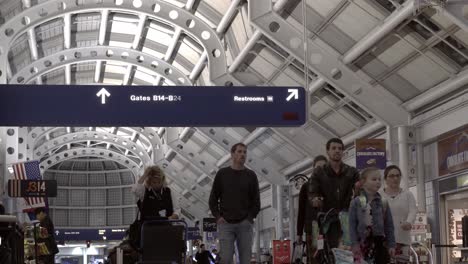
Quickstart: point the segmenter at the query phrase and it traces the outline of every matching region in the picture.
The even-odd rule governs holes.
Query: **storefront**
[[[439,204],[440,244],[446,246],[441,248],[441,263],[468,263],[468,260],[460,262],[460,258],[468,252],[462,245],[462,219],[464,216],[468,217],[468,129],[464,128],[453,132],[440,139],[437,144],[438,162],[438,172],[439,178],[438,182]],[[446,247],[449,245],[453,245],[453,247]]]

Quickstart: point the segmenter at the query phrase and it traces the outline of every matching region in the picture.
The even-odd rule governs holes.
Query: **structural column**
[[[408,127],[406,126],[399,126],[398,129],[398,139],[399,161],[399,166],[402,172],[401,187],[402,189],[406,190],[408,187],[408,179],[409,175],[408,168],[408,140],[407,142]]]
[[[394,159],[393,142],[393,131],[391,127],[390,126],[386,126],[386,146],[387,164],[385,165],[389,166],[387,165],[393,164]]]
[[[193,241],[191,240],[188,241],[189,254],[190,258],[193,254]]]
[[[260,224],[261,219],[260,218],[258,215],[255,224],[255,236],[254,245],[255,257],[258,264],[260,261],[260,240],[261,222]]]
[[[295,215],[296,216],[294,205],[293,189],[294,187],[290,183],[289,188],[289,193],[288,197],[289,207],[289,236],[292,242],[293,241],[295,240],[295,235],[296,223],[297,223],[296,219]]]
[[[283,205],[284,201],[283,197],[282,186],[280,185],[276,185],[276,189],[277,207],[276,226],[276,239],[282,239],[283,237],[283,211]]]
[[[416,145],[417,165],[417,197],[418,211],[421,212],[426,212],[426,202],[425,181],[424,160],[424,151],[422,143],[420,141],[419,132],[418,135],[418,140]]]

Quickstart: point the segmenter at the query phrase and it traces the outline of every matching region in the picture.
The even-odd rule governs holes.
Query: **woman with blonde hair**
[[[178,219],[178,215],[175,210],[178,210],[177,202],[173,198],[171,191],[166,182],[166,177],[163,170],[158,166],[151,166],[146,168],[142,176],[138,179],[137,183],[133,187],[133,191],[138,199],[137,205],[140,211],[142,220],[147,220],[161,218]]]

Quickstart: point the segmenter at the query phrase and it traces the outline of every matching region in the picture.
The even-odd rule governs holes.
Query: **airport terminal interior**
[[[291,263],[275,259],[275,242],[288,241],[290,259],[296,237],[299,191],[313,171],[312,162],[319,154],[327,157],[326,142],[332,138],[340,138],[344,145],[342,162],[362,170],[360,156],[379,151],[370,142],[381,142],[384,165],[398,165],[401,170],[401,188],[412,193],[417,203],[417,216],[410,231],[414,252],[407,263],[468,263],[468,225],[462,229],[462,218],[468,214],[468,0],[100,0],[0,0],[0,85],[61,85],[76,89],[78,85],[124,86],[127,90],[135,86],[194,86],[217,86],[221,89],[230,89],[234,86],[304,87],[306,95],[306,123],[300,127],[262,126],[210,127],[104,126],[0,126],[0,174],[1,202],[5,208],[5,215],[14,216],[17,227],[0,224],[21,238],[24,263],[38,263],[31,228],[35,204],[29,199],[11,196],[7,189],[9,180],[19,179],[14,165],[37,160],[42,180],[55,180],[57,187],[56,197],[42,198],[37,204],[45,206],[54,226],[59,251],[55,256],[55,263],[86,264],[105,263],[112,249],[121,243],[125,233],[137,216],[137,198],[131,190],[147,166],[156,165],[163,169],[173,196],[180,208],[179,214],[189,228],[201,228],[195,238],[187,239],[186,256],[193,256],[202,242],[209,250],[220,247],[217,232],[203,232],[203,219],[214,217],[209,206],[209,197],[217,170],[231,165],[231,146],[238,142],[244,143],[248,148],[245,166],[257,174],[260,194],[260,211],[255,220],[251,263]],[[14,114],[0,105],[2,118]],[[171,115],[167,113],[131,113],[146,116]],[[8,247],[6,238],[2,235],[0,249]],[[35,99],[50,103],[45,96]]]

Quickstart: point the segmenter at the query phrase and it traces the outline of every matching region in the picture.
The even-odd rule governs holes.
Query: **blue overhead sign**
[[[125,235],[126,229],[114,228],[116,229],[55,229],[55,240],[60,241],[82,241],[89,240],[93,241],[116,240],[122,240]]]
[[[282,126],[287,127],[304,125],[306,118],[306,94],[303,87],[245,87],[183,86],[117,86],[95,85],[91,86],[65,85],[0,85],[0,126]]]

